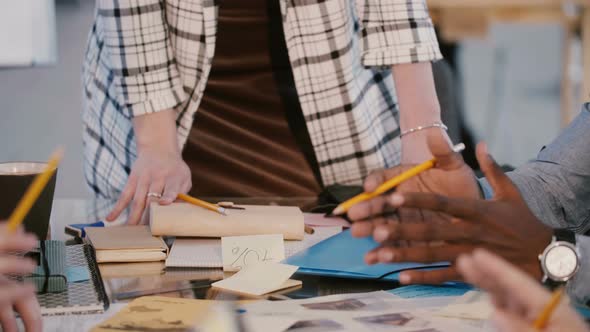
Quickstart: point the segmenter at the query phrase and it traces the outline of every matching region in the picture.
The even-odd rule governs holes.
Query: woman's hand
[[[514,266],[509,264],[498,257],[482,249],[478,249],[471,255],[462,255],[457,262],[459,272],[464,276],[465,280],[489,292],[496,310],[493,319],[499,331],[510,332],[528,332],[538,331],[532,325],[551,298],[551,294],[547,291],[537,282],[529,277]],[[566,301],[562,301],[551,317],[547,325],[542,331],[553,331],[586,332],[590,331],[581,318]]]
[[[191,188],[191,173],[189,168],[183,160],[177,141],[174,114],[173,109],[134,118],[134,127],[137,143],[138,156],[134,164],[126,185],[114,208],[107,217],[107,221],[113,221],[130,205],[131,209],[128,219],[128,224],[138,224],[149,202],[155,200],[164,205],[172,203],[180,193],[187,193]]]
[[[7,278],[6,275],[23,275],[33,273],[35,265],[32,260],[19,257],[11,253],[29,251],[35,247],[37,242],[35,236],[25,233],[22,228],[19,228],[16,233],[9,232],[6,222],[0,225],[0,326],[2,330],[8,332],[17,331],[17,324],[14,312],[15,309],[20,315],[24,323],[26,331],[38,332],[42,330],[42,325],[40,309],[35,294],[35,290],[33,286],[16,282]]]
[[[400,128],[402,132],[419,127],[427,126],[441,122],[440,106],[435,87],[432,69],[432,64],[428,62],[401,64],[392,66],[392,71],[396,89],[396,93],[399,105],[399,112]],[[432,158],[427,143],[427,138],[430,133],[440,132],[448,141],[448,137],[445,131],[439,128],[429,128],[404,135],[401,139],[401,146],[402,150],[401,159],[401,164],[418,164]]]

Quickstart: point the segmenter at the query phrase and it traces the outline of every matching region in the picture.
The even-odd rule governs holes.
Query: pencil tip
[[[219,207],[218,210],[219,213],[225,216],[227,216],[226,209],[222,207]]]
[[[344,209],[340,206],[337,206],[332,212],[331,214],[334,216],[336,216],[341,215],[345,213]]]

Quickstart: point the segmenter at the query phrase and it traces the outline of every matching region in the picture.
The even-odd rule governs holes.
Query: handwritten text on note
[[[282,234],[274,234],[270,235],[239,236],[229,237],[222,237],[222,254],[224,271],[238,271],[245,266],[256,264],[263,262],[273,262],[277,263],[281,261],[285,258],[285,254],[284,243]]]

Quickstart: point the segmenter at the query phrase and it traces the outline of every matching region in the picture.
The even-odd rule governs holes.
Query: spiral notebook
[[[223,266],[221,239],[199,238],[176,238],[170,252],[165,264],[167,268],[222,268]],[[342,227],[337,226],[335,227],[316,227],[314,234],[305,234],[303,241],[293,241],[289,240],[284,242],[285,246],[285,257],[289,257],[335,235],[342,231]]]
[[[86,244],[66,246],[66,267],[70,268],[87,269],[90,278],[82,280],[68,280],[67,289],[59,293],[52,293],[38,294],[37,298],[41,308],[41,312],[43,316],[77,314],[91,314],[102,313],[109,307],[109,302],[96,261],[94,250],[90,245]]]

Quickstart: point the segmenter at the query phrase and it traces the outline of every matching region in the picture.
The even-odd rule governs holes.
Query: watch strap
[[[554,234],[556,241],[561,241],[568,242],[574,245],[576,244],[576,234],[573,232],[567,229],[554,229]]]
[[[561,286],[567,284],[564,282],[557,281],[550,279],[552,278],[545,278],[543,282],[543,285],[548,289],[552,291],[556,289]]]

